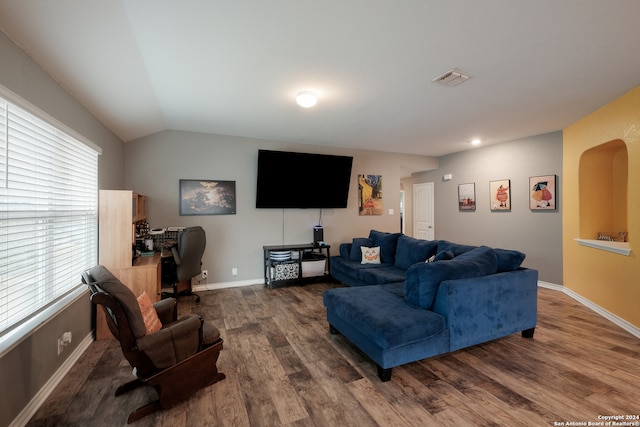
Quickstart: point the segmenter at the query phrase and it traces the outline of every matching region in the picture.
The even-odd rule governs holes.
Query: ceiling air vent
[[[460,70],[456,69],[452,69],[433,79],[432,81],[447,86],[453,87],[465,82],[466,81],[471,78],[471,76],[463,74]]]

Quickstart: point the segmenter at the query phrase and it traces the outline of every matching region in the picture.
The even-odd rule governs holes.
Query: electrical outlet
[[[201,273],[202,278],[205,279],[208,277],[208,270],[203,270]]]
[[[68,332],[65,332],[58,338],[57,343],[57,354],[60,355],[66,346],[70,344],[72,341],[72,334],[70,331],[66,331]]]
[[[233,269],[232,267],[232,274],[233,276],[237,276],[238,272],[238,269],[234,267]]]

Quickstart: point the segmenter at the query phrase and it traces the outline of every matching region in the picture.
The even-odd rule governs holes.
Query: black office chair
[[[171,248],[173,259],[168,269],[162,273],[164,283],[172,284],[173,289],[173,293],[165,292],[162,293],[162,298],[177,298],[184,295],[191,296],[196,296],[195,302],[200,302],[200,297],[191,291],[191,278],[198,276],[201,272],[202,258],[206,245],[206,237],[204,229],[200,226],[184,228],[178,235],[177,244]],[[183,281],[187,281],[190,287],[186,290],[178,292],[178,284]]]

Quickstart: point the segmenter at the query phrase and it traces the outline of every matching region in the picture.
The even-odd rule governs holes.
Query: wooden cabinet
[[[136,222],[146,220],[146,197],[128,190],[101,190],[99,194],[99,263],[105,266],[138,297],[145,290],[152,301],[159,301],[161,293],[161,257],[159,253],[149,257],[140,257],[133,261],[133,248],[135,244],[135,236]],[[96,323],[96,339],[107,339],[112,337],[105,320],[103,310],[97,310]]]
[[[136,193],[132,193],[132,205],[133,223],[146,220],[146,207],[147,197]]]

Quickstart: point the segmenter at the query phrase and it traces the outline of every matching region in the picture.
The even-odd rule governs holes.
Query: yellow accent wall
[[[635,326],[640,328],[640,120],[640,86],[568,127],[563,131],[563,285],[569,289]],[[585,223],[593,220],[593,215],[581,222],[581,209],[602,204],[602,212],[618,210],[609,225],[616,230],[601,229],[596,231],[626,231],[621,229],[626,224],[631,255],[627,256],[579,245],[574,238],[596,239],[595,235],[586,237],[585,232],[601,226]],[[600,146],[619,147],[621,141],[626,149],[618,150],[607,165],[599,166],[597,161],[590,163],[593,170],[585,171],[585,163],[581,166],[581,159],[585,153]],[[580,188],[580,173],[601,177],[602,182],[613,184],[607,188],[592,188],[590,192]],[[602,194],[608,190],[612,194]]]

